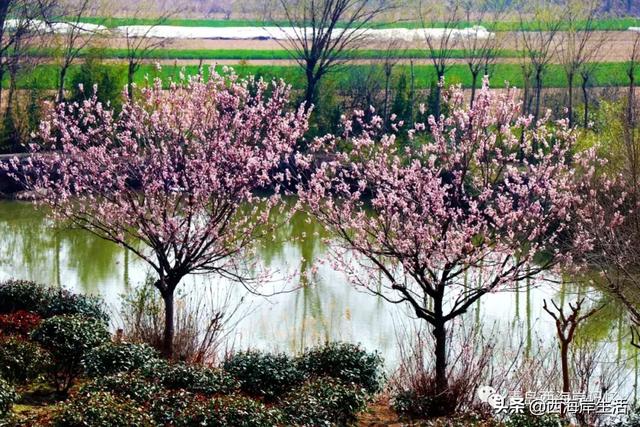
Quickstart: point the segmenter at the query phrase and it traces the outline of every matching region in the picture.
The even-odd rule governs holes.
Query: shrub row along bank
[[[113,342],[107,330],[107,316],[99,300],[41,286],[31,282],[11,281],[0,284],[0,419],[1,425],[78,426],[110,427],[115,426],[247,426],[348,424],[353,421],[357,413],[364,409],[370,397],[381,389],[383,379],[381,358],[354,345],[335,343],[310,349],[297,357],[253,351],[240,352],[228,357],[220,369],[166,361],[156,350],[145,344]],[[20,401],[19,393],[43,381],[55,386],[56,393],[63,401],[35,414],[18,415],[11,412],[12,404]]]
[[[237,64],[232,67],[241,76],[257,75],[268,79],[281,78],[293,85],[297,89],[303,88],[305,83],[303,72],[296,66],[262,66]],[[32,89],[51,90],[56,88],[59,68],[51,64],[45,64],[37,67],[31,72],[21,77],[16,84],[19,89]],[[627,64],[623,62],[600,63],[595,69],[590,86],[627,86],[629,82],[626,73]],[[146,83],[146,77],[159,77],[166,81],[178,79],[181,71],[188,75],[198,74],[198,65],[181,67],[165,66],[158,70],[156,66],[147,64],[140,67],[135,76],[135,82],[140,85]],[[491,74],[491,87],[502,88],[508,81],[510,86],[522,88],[524,82],[520,64],[495,64]],[[460,84],[467,88],[471,87],[472,79],[466,64],[454,64],[449,67],[445,76],[447,84]],[[415,87],[418,90],[428,89],[437,81],[434,67],[430,65],[414,65]],[[329,78],[339,85],[348,85],[353,76],[361,77],[372,70],[371,65],[353,65],[347,70],[336,71]],[[566,77],[561,65],[551,63],[543,80],[543,88],[560,88],[567,87]],[[124,76],[126,72],[123,65],[108,64],[103,66],[112,73]],[[405,64],[399,64],[394,67],[394,74],[410,76],[410,67]],[[80,66],[71,66],[69,74],[69,83]],[[636,68],[636,79],[640,79],[640,68]],[[8,87],[8,77],[2,83],[4,87]],[[577,87],[581,83],[579,79],[575,83]]]

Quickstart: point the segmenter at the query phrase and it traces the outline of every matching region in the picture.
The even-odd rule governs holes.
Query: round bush
[[[178,418],[182,416],[183,412],[189,407],[195,404],[196,401],[204,399],[186,390],[178,389],[180,390],[164,390],[154,395],[150,400],[148,407],[148,411],[158,426],[175,426]]]
[[[12,406],[18,398],[18,396],[14,389],[8,382],[1,378],[0,379],[0,418],[5,418],[11,410]]]
[[[117,396],[129,399],[141,404],[151,399],[156,394],[163,390],[159,385],[142,377],[136,372],[124,372],[108,376],[97,378],[87,384],[82,388],[81,393],[86,394],[98,392],[109,392]]]
[[[146,344],[122,343],[115,343],[109,342],[98,347],[89,350],[83,359],[82,363],[86,373],[91,377],[95,377],[115,374],[121,372],[131,371],[136,369],[157,366],[159,362],[159,356],[156,350]]]
[[[74,380],[82,371],[81,361],[88,351],[107,342],[110,336],[103,322],[78,316],[56,316],[44,320],[31,334],[33,340],[49,351],[52,356],[52,370],[53,378],[59,390],[66,391],[70,388]]]
[[[222,394],[231,394],[239,388],[239,384],[234,378],[224,371],[217,369],[211,369],[188,365],[183,363],[177,363],[165,366],[155,371],[149,370],[147,375],[157,375],[160,383],[165,387],[169,389],[183,389],[188,391],[207,395]]]
[[[282,395],[296,385],[300,384],[304,379],[302,372],[298,369],[294,361],[288,356],[284,354],[272,354],[255,351],[238,352],[225,361],[223,367],[240,382],[241,389],[246,393],[256,396],[263,396],[268,399],[273,399]]]
[[[103,303],[99,298],[75,294],[66,290],[50,288],[30,281],[16,280],[11,280],[0,283],[0,313],[10,313],[20,310],[26,310],[36,313],[42,317],[46,318],[58,315],[80,315],[107,322],[109,317]]]
[[[263,404],[255,400],[243,396],[233,395],[214,398],[208,401],[196,401],[182,412],[175,420],[175,427],[182,427],[199,426],[208,427],[270,427],[282,424],[283,416],[277,409],[269,409]]]
[[[383,360],[377,352],[369,353],[358,345],[347,343],[329,343],[325,345],[309,349],[297,359],[299,369],[309,375],[317,377],[328,376],[338,379],[345,383],[352,383],[362,386],[370,393],[380,392],[384,380],[383,365]]]
[[[23,384],[36,379],[47,372],[50,366],[49,355],[33,342],[27,341],[22,338],[12,337],[0,341],[0,377],[14,384]]]
[[[356,419],[357,414],[366,408],[367,398],[367,393],[364,388],[359,388],[351,384],[347,385],[333,378],[319,378],[301,386],[293,391],[284,398],[281,405],[287,424],[310,426],[323,425],[348,425]]]
[[[63,404],[55,411],[52,417],[52,426],[57,427],[118,427],[122,426],[137,427],[151,427],[156,425],[143,407],[138,406],[131,400],[122,398],[106,392],[97,392],[84,395],[79,395],[74,399]]]

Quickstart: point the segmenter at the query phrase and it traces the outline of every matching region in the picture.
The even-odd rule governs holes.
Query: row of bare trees
[[[500,33],[487,33],[483,27],[494,28],[508,13],[512,15],[514,8],[496,7],[495,2],[485,1],[476,2],[473,14],[469,11],[468,3],[461,0],[433,1],[420,1],[416,11],[425,30],[423,40],[416,44],[424,50],[425,57],[434,67],[437,81],[443,80],[450,66],[459,61],[455,54],[461,51],[472,78],[471,104],[482,75],[490,75],[502,47],[515,48],[523,77],[523,99],[526,110],[538,118],[541,114],[544,80],[551,63],[560,63],[567,79],[567,114],[572,125],[577,124],[574,109],[575,89],[580,78],[584,108],[581,124],[586,128],[589,121],[589,88],[592,84],[598,54],[606,40],[606,32],[597,31],[597,20],[601,12],[601,3],[596,0],[567,0],[553,4],[543,1],[524,2],[516,9],[521,26],[530,30],[511,34],[513,46],[508,46]],[[303,71],[306,79],[304,101],[309,105],[318,103],[317,91],[323,77],[346,63],[352,51],[372,43],[367,31],[374,20],[398,6],[390,0],[278,0],[287,26],[296,28],[281,45],[291,53]],[[386,45],[388,53],[382,59],[387,87],[393,67],[399,62],[398,53],[402,49],[397,41]],[[434,116],[440,116],[440,85],[436,85]],[[457,30],[470,24],[474,30],[462,34]],[[430,28],[441,28],[440,32],[427,31]]]
[[[21,76],[29,76],[36,66],[44,62],[57,67],[55,102],[64,102],[68,89],[66,85],[69,78],[69,71],[90,48],[102,46],[103,35],[109,35],[100,24],[104,24],[107,18],[95,18],[108,15],[117,5],[117,1],[110,4],[93,2],[89,0],[7,0],[0,3],[0,81],[8,80],[8,89],[5,95],[0,84],[0,114],[2,118],[3,142],[14,150],[29,133],[29,129],[23,129],[17,122],[23,116],[16,111],[18,81]],[[150,23],[142,37],[128,30],[120,35],[126,50],[127,73],[129,95],[133,96],[134,76],[142,61],[150,52],[163,44],[163,40],[145,37],[154,26],[164,23],[171,13],[165,8],[160,11],[154,9],[155,2],[137,2],[138,7],[135,18],[148,18]],[[46,58],[32,53],[34,48],[43,49],[51,53]],[[98,25],[85,25],[87,17],[93,17]],[[42,99],[36,99],[33,103],[39,103]]]

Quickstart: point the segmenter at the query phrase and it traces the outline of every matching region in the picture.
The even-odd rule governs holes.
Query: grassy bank
[[[164,25],[196,27],[259,27],[288,26],[287,21],[275,21],[232,19],[227,20],[215,19],[202,19],[172,18],[165,21]],[[626,30],[631,26],[640,26],[640,18],[628,17],[620,18],[602,18],[595,20],[594,29],[605,31],[619,31]],[[545,27],[538,22],[532,21],[521,22],[515,21],[504,21],[495,23],[483,23],[485,27],[493,31],[535,31]],[[88,17],[81,20],[85,22],[103,25],[110,27],[129,25],[150,25],[155,23],[154,19],[136,18],[110,18]],[[377,22],[369,25],[374,28],[420,28],[424,25],[419,21],[398,21],[396,22]],[[462,22],[455,24],[461,28],[477,25],[476,22]],[[440,22],[428,22],[428,27],[441,27],[445,24]],[[583,30],[586,26],[586,21],[577,23],[577,28]],[[566,23],[560,29],[567,29],[570,24]]]
[[[258,75],[267,79],[281,78],[298,88],[304,86],[304,75],[298,66],[272,66],[238,65],[233,67],[239,75]],[[51,64],[45,64],[37,67],[18,81],[18,88],[23,89],[33,88],[46,90],[56,88],[58,66]],[[594,86],[624,86],[628,84],[624,63],[600,63],[594,72],[593,81]],[[138,84],[144,84],[146,75],[150,78],[160,77],[166,80],[179,78],[180,71],[184,70],[185,74],[195,74],[198,70],[198,66],[164,66],[158,71],[154,65],[143,65],[134,77]],[[491,75],[491,86],[503,88],[507,80],[511,86],[522,87],[524,80],[519,64],[496,64]],[[371,65],[353,65],[337,70],[329,76],[338,85],[347,85],[355,79],[362,79],[368,73],[376,71]],[[465,87],[471,87],[472,80],[467,66],[462,63],[450,66],[446,74],[447,84],[461,84]],[[432,65],[419,65],[414,67],[416,89],[427,89],[436,79],[436,74]],[[567,81],[561,66],[552,63],[544,77],[544,86],[548,88],[561,88],[567,86]],[[408,77],[410,70],[408,65],[401,64],[394,67],[394,72],[397,76],[404,72]],[[123,65],[108,65],[114,73],[126,74]],[[71,66],[68,81],[70,81],[78,66]],[[3,82],[4,87],[9,86],[6,78]],[[640,70],[638,70],[636,78],[640,78]],[[579,78],[575,85],[580,84]]]

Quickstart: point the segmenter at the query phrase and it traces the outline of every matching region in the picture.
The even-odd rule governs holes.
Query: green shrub
[[[300,369],[306,374],[318,377],[329,376],[340,380],[344,383],[351,383],[359,385],[366,389],[370,394],[380,391],[384,380],[383,367],[383,360],[377,352],[369,353],[357,345],[346,343],[327,343],[329,344],[309,349],[296,360]]]
[[[429,416],[435,412],[435,402],[432,395],[423,395],[413,390],[401,390],[393,395],[391,401],[391,408],[399,414],[418,417]]]
[[[32,342],[20,338],[12,337],[0,341],[0,377],[14,384],[23,384],[34,380],[48,371],[50,365],[49,360],[49,355],[38,346]]]
[[[82,362],[86,373],[91,377],[95,377],[115,374],[121,372],[126,372],[141,368],[158,366],[159,361],[159,355],[156,350],[146,344],[122,343],[114,343],[110,342],[89,350]]]
[[[156,394],[163,390],[159,385],[147,379],[142,377],[136,372],[123,372],[108,376],[97,378],[87,384],[82,388],[81,393],[85,394],[99,392],[109,392],[117,396],[129,399],[141,404],[151,399]]]
[[[303,380],[303,375],[291,358],[284,354],[272,354],[255,351],[238,352],[225,361],[223,367],[240,382],[241,389],[246,393],[256,396],[263,396],[268,399],[273,399],[280,396],[290,390],[294,386],[300,384]]]
[[[243,396],[234,395],[214,398],[208,401],[196,401],[182,412],[176,419],[174,426],[179,427],[201,426],[206,427],[266,427],[280,425],[282,424],[283,416],[277,409],[269,409],[263,404],[255,400]]]
[[[10,313],[20,310],[25,310],[33,312],[45,318],[61,315],[81,315],[107,322],[109,318],[103,303],[99,298],[75,294],[65,290],[46,287],[30,281],[11,280],[0,283],[0,313]]]
[[[196,394],[180,389],[178,390],[164,390],[156,394],[151,398],[148,408],[149,413],[153,418],[157,425],[162,426],[175,426],[178,418],[182,416],[183,412],[189,407],[194,405],[196,401],[201,400]]]
[[[285,415],[287,424],[310,426],[323,425],[346,425],[354,421],[357,413],[365,409],[367,401],[367,394],[365,389],[356,387],[352,385],[346,385],[335,379],[329,378],[320,378],[303,385],[286,396],[282,402],[281,409]]]
[[[235,391],[239,388],[238,382],[231,376],[222,370],[205,368],[179,363],[168,365],[155,371],[150,370],[148,374],[157,376],[161,384],[168,389],[183,389],[188,391],[207,395],[220,394],[229,394]]]
[[[6,417],[10,411],[13,404],[18,398],[18,396],[13,387],[8,382],[1,378],[0,379],[0,419]]]
[[[138,406],[131,400],[122,398],[106,392],[98,392],[85,395],[79,395],[75,398],[59,406],[52,416],[52,426],[57,427],[119,427],[123,426],[134,427],[151,427],[155,425],[152,419],[142,407]]]
[[[110,337],[105,325],[99,321],[78,316],[57,316],[44,320],[31,334],[33,340],[37,342],[52,354],[52,378],[58,390],[64,392],[68,391],[76,377],[83,371],[81,362],[85,355],[92,349],[107,342]]]
[[[108,104],[116,111],[120,111],[122,104],[122,91],[125,84],[124,74],[126,70],[121,66],[107,65],[102,62],[98,50],[93,50],[89,52],[84,61],[72,76],[70,88],[72,94],[71,101],[80,101],[90,97],[94,95],[93,86],[96,85],[97,89],[96,95],[98,100],[106,106]],[[82,90],[79,88],[82,84]]]

